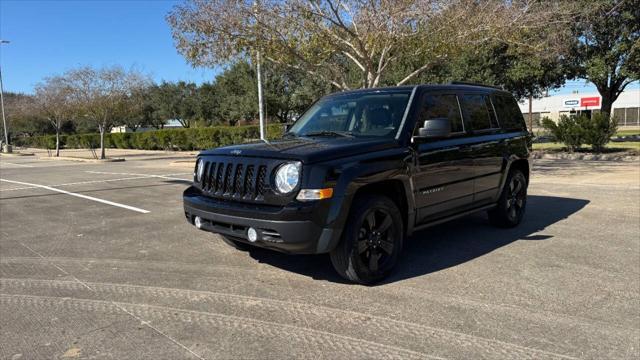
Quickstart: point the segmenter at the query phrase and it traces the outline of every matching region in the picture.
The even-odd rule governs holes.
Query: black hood
[[[311,163],[345,157],[382,150],[398,146],[398,144],[394,139],[384,138],[330,137],[300,137],[296,138],[288,138],[266,142],[255,142],[239,145],[227,146],[201,152],[201,155],[213,155],[236,156],[299,160],[305,163]]]

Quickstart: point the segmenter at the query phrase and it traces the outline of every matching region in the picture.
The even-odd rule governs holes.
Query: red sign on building
[[[583,107],[595,106],[596,107],[600,106],[600,97],[585,97],[580,99],[580,106]]]

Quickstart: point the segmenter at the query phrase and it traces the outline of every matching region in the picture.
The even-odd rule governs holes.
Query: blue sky
[[[143,1],[30,1],[0,0],[0,38],[12,41],[0,47],[0,60],[5,90],[31,93],[34,85],[43,78],[82,65],[104,66],[119,64],[127,68],[132,67],[150,74],[156,81],[165,80],[169,81],[186,80],[199,83],[212,80],[216,72],[212,69],[192,68],[176,51],[165,16],[176,2],[167,0]]]
[[[127,68],[133,67],[152,76],[158,82],[162,80],[173,81],[184,80],[199,83],[213,80],[217,70],[191,67],[176,51],[165,16],[178,1],[171,0],[61,1],[0,0],[0,37],[12,43],[0,46],[0,64],[3,74],[4,87],[6,91],[31,93],[34,85],[47,76],[61,73],[71,68],[83,65],[106,66],[119,64]],[[576,89],[581,93],[597,91],[592,85],[585,85],[584,81],[573,81],[554,93],[570,93]],[[631,88],[639,88],[637,81]]]

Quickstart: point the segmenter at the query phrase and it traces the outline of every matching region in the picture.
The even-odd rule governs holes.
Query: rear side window
[[[418,121],[416,129],[422,126],[425,120],[440,118],[445,118],[449,119],[451,126],[451,133],[460,133],[464,132],[464,128],[458,101],[456,95],[444,95],[426,94],[423,99],[422,107],[418,116]]]
[[[479,131],[493,129],[499,127],[496,120],[491,104],[487,96],[484,95],[468,94],[462,96],[461,105],[468,119],[467,120],[474,131]]]
[[[502,95],[494,95],[492,99],[498,119],[502,127],[506,130],[518,131],[526,129],[523,116],[517,103],[513,97]]]

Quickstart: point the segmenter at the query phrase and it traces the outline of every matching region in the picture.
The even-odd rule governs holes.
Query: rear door
[[[530,140],[528,131],[524,119],[517,102],[511,94],[501,93],[491,94],[491,98],[504,138],[504,153],[510,155],[527,156],[530,145]],[[503,178],[500,184],[504,183],[506,174],[503,173]]]
[[[472,132],[471,150],[474,161],[474,204],[479,206],[494,201],[499,191],[499,186],[503,169],[505,144],[490,97],[485,93],[466,93],[461,96],[461,105],[466,122]]]
[[[434,118],[448,118],[451,124],[451,136],[445,139],[431,140],[427,142],[414,145],[417,155],[416,173],[413,178],[417,212],[417,223],[427,222],[459,211],[470,206],[473,199],[473,188],[474,166],[471,152],[465,151],[466,145],[463,144],[467,135],[459,105],[458,97],[455,92],[428,92],[422,95],[414,135],[417,135],[417,130],[426,120]]]

